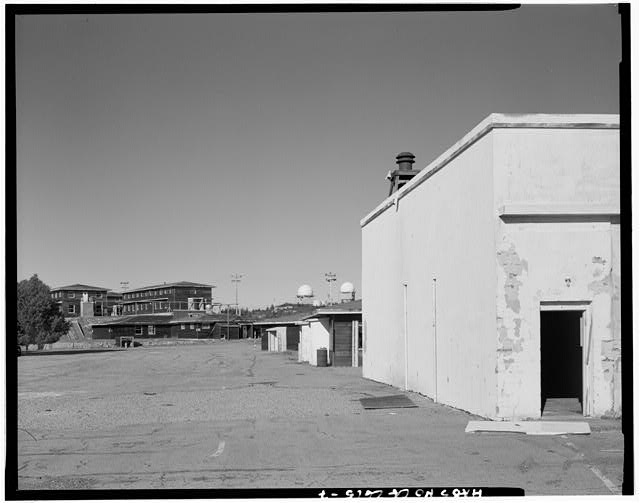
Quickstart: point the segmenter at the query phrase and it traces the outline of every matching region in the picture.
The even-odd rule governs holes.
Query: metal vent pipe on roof
[[[415,161],[415,156],[410,152],[400,152],[396,157],[396,162],[398,166],[398,169],[403,170],[411,170],[413,165]]]

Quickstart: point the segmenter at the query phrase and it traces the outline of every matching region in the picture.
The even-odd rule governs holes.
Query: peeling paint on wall
[[[513,345],[514,352],[518,353],[522,351],[522,345],[523,339],[521,338],[520,329],[522,321],[520,318],[518,318],[514,320],[515,325],[514,332],[515,339],[514,346]]]
[[[517,313],[520,311],[519,288],[523,283],[518,279],[524,270],[528,270],[528,265],[527,261],[519,257],[515,250],[515,247],[512,243],[508,250],[501,250],[497,252],[497,256],[498,262],[505,272],[506,278],[504,286],[506,304],[508,308]]]
[[[588,285],[588,290],[595,295],[603,293],[610,293],[611,289],[611,274],[609,274],[598,280],[591,281]]]

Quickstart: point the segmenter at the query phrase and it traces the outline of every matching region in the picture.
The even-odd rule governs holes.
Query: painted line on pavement
[[[225,441],[221,441],[218,446],[217,450],[208,457],[212,458],[210,457],[216,457],[222,454],[224,450],[225,446]]]
[[[590,469],[604,484],[612,493],[616,494],[620,493],[618,487],[611,481],[597,468],[593,466],[590,466]]]

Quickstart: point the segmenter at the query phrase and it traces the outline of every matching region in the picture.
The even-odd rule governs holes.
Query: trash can
[[[317,366],[320,367],[327,367],[328,363],[327,358],[327,349],[325,348],[321,348],[317,350]]]

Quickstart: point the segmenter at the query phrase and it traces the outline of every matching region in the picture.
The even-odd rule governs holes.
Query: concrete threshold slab
[[[465,433],[481,432],[519,433],[530,435],[551,435],[574,434],[591,434],[590,425],[586,422],[544,421],[524,421],[520,422],[506,421],[470,421],[465,429]]]

